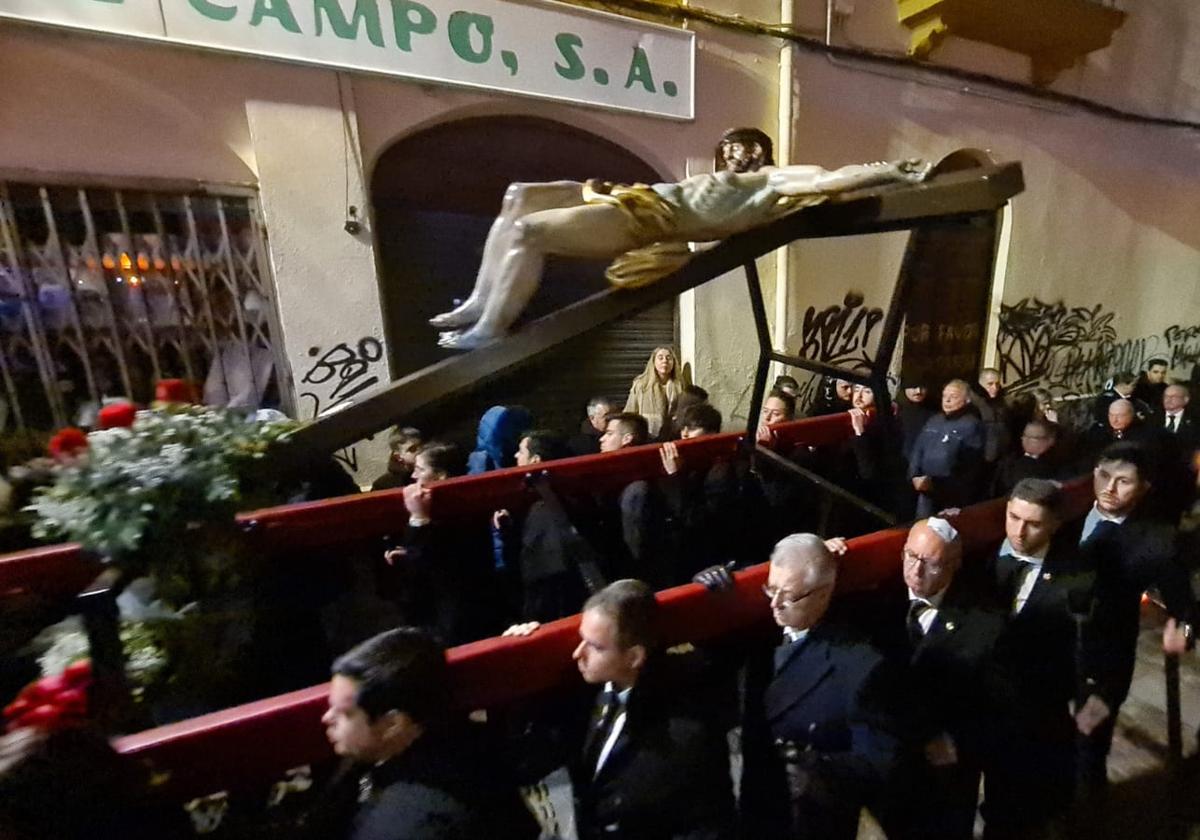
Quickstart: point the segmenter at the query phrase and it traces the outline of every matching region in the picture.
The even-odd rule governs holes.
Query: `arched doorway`
[[[446,357],[426,320],[470,293],[485,239],[508,184],[517,181],[583,180],[594,177],[626,183],[662,180],[650,166],[616,144],[562,123],[532,117],[482,117],[442,124],[399,141],[382,154],[372,176],[371,187],[384,314],[393,376],[400,377]],[[675,343],[674,305],[667,303],[628,320],[603,327],[572,341],[505,378],[492,382],[443,417],[429,418],[429,431],[446,437],[453,417],[457,437],[473,436],[470,426],[486,406],[500,402],[527,405],[541,426],[572,432],[590,395],[602,394],[623,400],[633,377],[640,373],[654,345]],[[543,284],[525,318],[539,317],[604,288],[603,264],[573,260],[550,260]]]

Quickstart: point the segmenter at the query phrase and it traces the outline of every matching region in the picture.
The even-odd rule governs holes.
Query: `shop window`
[[[0,181],[0,436],[17,431],[43,431],[67,425],[88,425],[106,399],[125,398],[144,405],[153,400],[157,381],[183,379],[219,404],[238,376],[248,375],[266,403],[279,401],[274,372],[285,370],[258,207],[254,194],[247,190],[178,192],[86,186],[64,186],[24,181]],[[242,370],[228,377],[225,372],[238,364]]]

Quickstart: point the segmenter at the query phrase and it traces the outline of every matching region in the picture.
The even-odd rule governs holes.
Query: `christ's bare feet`
[[[450,330],[469,326],[477,321],[483,309],[483,301],[472,296],[454,309],[437,315],[429,320],[430,325],[439,330]]]
[[[441,348],[453,350],[473,350],[497,341],[501,336],[484,333],[479,327],[475,326],[468,330],[447,331],[440,334],[438,344]]]

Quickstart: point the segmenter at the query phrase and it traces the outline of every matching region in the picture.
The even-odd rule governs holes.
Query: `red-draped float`
[[[253,788],[295,766],[332,759],[319,719],[326,706],[326,685],[320,685],[118,739],[120,751],[149,760],[157,769],[171,771],[170,790],[182,799],[215,791]],[[578,642],[578,615],[551,623],[529,638],[483,640],[451,649],[449,656],[457,706],[463,710],[499,707],[579,678],[570,654]],[[760,593],[768,572],[765,562],[737,574],[735,591],[715,595],[692,583],[660,592],[668,643],[709,641],[771,620]],[[899,574],[901,550],[908,529],[898,527],[851,539],[839,579],[839,592],[867,591]],[[969,562],[994,549],[1003,535],[1003,500],[995,500],[964,509],[954,520],[962,533]],[[1091,501],[1089,483],[1080,480],[1067,486],[1070,515],[1081,516]],[[486,506],[485,477],[460,481],[462,503]],[[520,482],[520,470],[506,470],[495,479]],[[652,446],[630,455],[658,458]],[[448,506],[438,515],[454,515]],[[445,506],[452,497],[448,492],[441,501]]]

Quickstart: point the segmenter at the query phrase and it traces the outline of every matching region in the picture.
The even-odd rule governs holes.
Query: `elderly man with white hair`
[[[931,517],[913,524],[902,551],[902,576],[906,594],[897,600],[884,629],[889,655],[903,671],[902,690],[906,744],[885,824],[889,838],[971,840],[981,773],[991,761],[1008,716],[1005,708],[1012,691],[994,653],[1005,624],[1004,614],[981,607],[960,573],[964,553],[958,533],[946,519]]]
[[[895,697],[889,668],[881,654],[827,617],[836,582],[838,561],[830,549],[845,551],[842,541],[825,542],[813,534],[794,534],[779,541],[772,554],[764,592],[783,637],[770,662],[749,670],[743,740],[745,766],[741,788],[745,837],[851,839],[856,836],[861,807],[872,804],[891,772],[899,746],[891,709]]]
[[[978,481],[984,456],[985,440],[984,428],[977,414],[971,409],[969,399],[970,387],[964,380],[955,379],[946,383],[942,391],[941,412],[930,417],[915,440],[909,456],[909,478],[917,495],[917,516],[926,516],[945,508],[966,506],[978,500]]]

